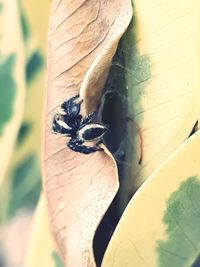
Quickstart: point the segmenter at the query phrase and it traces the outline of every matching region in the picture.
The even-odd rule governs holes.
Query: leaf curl
[[[48,80],[46,98],[46,104],[44,121],[45,125],[44,152],[43,160],[44,164],[43,180],[44,188],[47,198],[52,232],[65,262],[66,266],[95,266],[92,247],[92,243],[95,231],[102,217],[115,195],[118,188],[118,180],[116,164],[109,152],[98,152],[86,156],[82,154],[73,152],[66,148],[66,140],[51,133],[51,124],[53,115],[63,100],[75,95],[80,91],[81,96],[84,100],[82,114],[84,115],[97,108],[110,65],[119,40],[131,20],[132,13],[130,0],[90,1],[53,0],[50,20],[48,64]]]

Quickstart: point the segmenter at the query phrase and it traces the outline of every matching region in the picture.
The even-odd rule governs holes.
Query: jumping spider
[[[87,116],[83,118],[80,114],[80,110],[83,99],[76,103],[75,100],[80,96],[77,95],[64,102],[60,105],[63,112],[63,115],[56,113],[53,119],[52,128],[54,133],[63,135],[72,138],[68,141],[67,145],[71,150],[85,154],[89,154],[97,151],[101,151],[104,149],[99,147],[99,144],[102,143],[102,137],[108,129],[100,124],[96,123],[91,123],[92,120],[97,112],[92,112]],[[95,146],[85,146],[83,142],[96,142]]]

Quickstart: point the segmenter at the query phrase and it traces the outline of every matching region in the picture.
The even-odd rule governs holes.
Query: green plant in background
[[[12,176],[10,176],[11,181],[10,190],[10,197],[8,200],[8,202],[6,214],[6,218],[9,219],[13,217],[19,209],[23,209],[22,208],[30,210],[30,209],[34,210],[38,200],[40,194],[41,188],[41,180],[40,167],[36,155],[30,155],[21,162],[15,167],[13,171]]]
[[[41,145],[40,147],[41,125],[41,120],[44,85],[45,56],[43,46],[36,37],[34,25],[29,23],[26,7],[26,2],[30,6],[30,1],[15,1],[0,1],[0,22],[3,26],[0,30],[0,152],[0,200],[2,204],[0,210],[0,220],[1,226],[5,228],[7,224],[15,221],[15,216],[21,210],[28,213],[33,212],[38,200],[41,190],[41,178],[40,157]],[[8,253],[4,253],[4,257],[8,256],[5,262],[11,260],[12,256]],[[45,5],[46,19],[48,11],[48,4],[46,1]],[[4,249],[4,243],[1,243],[2,249]],[[46,34],[42,28],[42,34]]]
[[[25,62],[24,49],[19,15],[17,2],[13,4],[3,1],[1,4],[0,21],[1,25],[6,25],[11,17],[13,18],[14,27],[13,25],[7,29],[5,27],[1,27],[0,33],[1,39],[0,70],[0,99],[1,104],[0,109],[0,149],[1,153],[0,174],[0,183],[2,192],[5,192],[2,185],[3,181],[8,184],[10,179],[5,179],[10,160],[13,152],[18,131],[20,126],[24,108],[25,90],[25,76],[24,78]],[[10,40],[12,35],[12,41]]]
[[[42,55],[37,46],[31,44],[32,36],[31,29],[26,17],[21,1],[16,2],[17,7],[15,16],[18,16],[19,22],[19,31],[22,35],[21,40],[21,44],[22,50],[17,55],[13,53],[7,58],[5,60],[1,59],[0,73],[1,87],[1,94],[0,101],[1,105],[0,132],[2,134],[6,123],[11,119],[14,112],[16,113],[14,106],[17,92],[22,88],[18,88],[14,76],[16,65],[16,57],[21,55],[23,53],[25,61],[24,70],[25,85],[26,89],[23,106],[25,107],[23,111],[24,113],[24,119],[21,120],[18,134],[13,154],[5,182],[4,186],[7,188],[7,195],[5,195],[6,207],[4,210],[4,216],[3,220],[5,221],[13,217],[18,210],[29,206],[33,209],[37,202],[41,186],[41,180],[39,158],[40,144],[37,140],[34,144],[34,148],[29,149],[26,140],[28,139],[33,140],[35,133],[34,128],[38,131],[40,131],[40,125],[32,120],[31,116],[26,119],[26,108],[29,108],[31,101],[29,91],[34,89],[29,89],[30,86],[38,76],[42,69],[44,60]],[[25,149],[26,153],[18,159],[18,154]],[[2,7],[2,16],[5,8]],[[37,97],[42,98],[39,94]],[[14,123],[12,127],[16,127]],[[41,103],[42,99],[38,102]],[[5,9],[7,9],[6,4]]]
[[[55,250],[52,254],[52,258],[54,259],[55,263],[55,267],[63,267],[62,261],[61,260],[56,251]]]
[[[16,58],[15,59],[15,54],[12,54],[6,58],[0,57],[0,79],[1,83],[0,98],[1,113],[0,120],[0,134],[2,137],[3,131],[5,126],[9,121],[12,118],[14,110],[14,101],[16,97],[16,86],[13,75],[14,75],[14,70]]]
[[[0,132],[0,145],[3,144],[1,151],[8,151],[7,167],[5,154],[1,154],[5,171],[1,170],[0,182],[2,181],[0,190],[1,194],[1,202],[5,204],[1,206],[0,213],[1,223],[7,224],[11,220],[15,221],[15,215],[21,210],[33,211],[38,200],[39,195],[41,191],[41,170],[40,166],[41,138],[41,117],[43,106],[43,99],[45,83],[45,60],[46,46],[47,24],[49,5],[48,1],[44,2],[40,10],[40,17],[34,1],[17,1],[11,6],[5,0],[0,5],[0,20],[2,25],[7,25],[10,17],[13,17],[13,32],[4,36],[2,30],[1,37],[1,41],[2,47],[8,47],[11,51],[1,52],[0,59]],[[9,141],[10,134],[5,143],[5,139],[8,134],[4,134],[8,127],[14,139]],[[55,262],[52,261],[53,266],[59,265],[58,258],[54,252]],[[13,255],[9,250],[8,258],[5,262]],[[37,23],[41,23],[42,20],[43,27],[38,27]],[[8,44],[13,44],[13,50],[11,49]],[[19,117],[13,120],[13,116]],[[6,31],[6,27],[1,29]],[[1,244],[3,249],[4,244]],[[19,47],[17,51],[16,47]]]

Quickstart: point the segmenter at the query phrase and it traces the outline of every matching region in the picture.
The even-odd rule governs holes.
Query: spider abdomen
[[[90,124],[85,126],[79,130],[78,135],[79,140],[82,140],[87,142],[96,141],[100,140],[107,130],[105,127],[99,124]]]

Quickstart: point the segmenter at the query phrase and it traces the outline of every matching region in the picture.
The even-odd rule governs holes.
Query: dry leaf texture
[[[117,43],[129,24],[132,14],[130,0],[108,0],[104,1],[90,0],[52,0],[52,12],[50,18],[48,62],[48,79],[44,122],[45,124],[43,165],[43,184],[47,199],[52,232],[67,267],[95,266],[92,247],[94,233],[103,215],[110,204],[118,188],[118,181],[116,165],[110,153],[101,152],[85,155],[71,151],[66,146],[67,139],[53,134],[51,128],[52,118],[58,108],[63,101],[75,95],[80,91],[81,96],[84,100],[82,110],[83,115],[93,110],[97,107],[112,58],[116,50]]]

